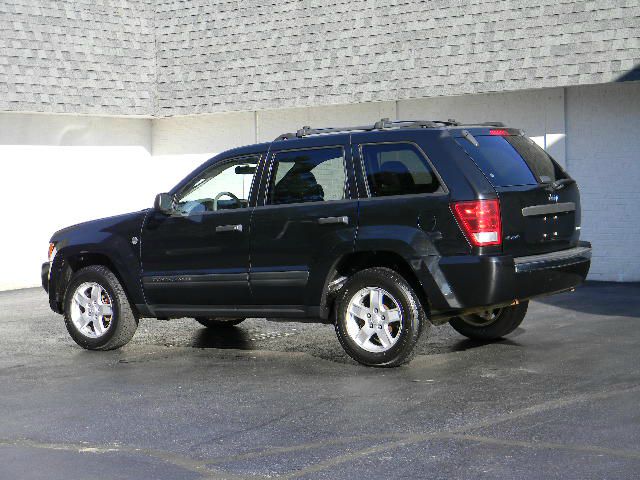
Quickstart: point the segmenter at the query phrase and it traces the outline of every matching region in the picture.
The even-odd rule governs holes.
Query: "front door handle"
[[[349,217],[347,216],[340,216],[338,217],[326,217],[318,218],[318,223],[321,224],[348,224],[349,222]]]
[[[217,232],[242,232],[243,228],[242,224],[239,224],[235,225],[225,225],[217,226],[215,230]]]

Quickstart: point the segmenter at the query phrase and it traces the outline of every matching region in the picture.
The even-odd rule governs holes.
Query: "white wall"
[[[564,89],[560,88],[534,91],[512,92],[496,94],[471,95],[400,101],[398,103],[398,117],[402,119],[429,119],[446,120],[452,118],[461,122],[476,122],[499,121],[511,126],[523,129],[526,135],[530,137],[542,147],[547,149],[559,163],[564,164],[565,154]]]
[[[522,129],[569,169],[580,184],[583,202],[582,238],[593,241],[595,252],[590,278],[601,280],[640,281],[640,258],[635,252],[636,239],[640,237],[640,224],[634,220],[640,204],[640,83],[634,83],[508,93],[435,98],[336,106],[151,119],[143,119],[53,115],[0,114],[0,189],[4,203],[4,220],[0,240],[0,289],[38,285],[40,263],[45,260],[49,236],[57,229],[82,221],[144,208],[151,205],[155,194],[169,189],[204,160],[227,149],[260,141],[269,141],[282,133],[296,130],[302,126],[345,126],[371,123],[383,117],[407,119],[455,119],[467,122],[497,120]]]
[[[151,157],[151,121],[147,119],[130,119],[65,115],[48,115],[0,114],[0,190],[3,202],[0,241],[0,290],[38,285],[40,264],[46,259],[49,238],[54,231],[79,222],[141,209],[152,205],[155,193],[167,190],[194,167],[194,162],[178,164],[162,157]]]
[[[590,278],[595,280],[640,281],[640,256],[637,251],[640,238],[640,225],[638,212],[640,208],[640,82],[582,87],[567,88],[566,99],[567,143],[567,159],[568,169],[580,185],[583,211],[582,237],[593,242],[594,252]]]
[[[284,133],[295,132],[303,126],[322,127],[339,127],[363,125],[371,124],[382,118],[389,118],[394,119],[396,115],[396,107],[395,102],[379,102],[362,104],[329,106],[312,108],[297,108],[263,111],[257,113],[257,137],[259,141],[271,141]]]

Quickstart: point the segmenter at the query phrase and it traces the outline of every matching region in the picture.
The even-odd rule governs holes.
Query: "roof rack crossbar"
[[[381,130],[389,128],[435,128],[445,126],[456,126],[460,124],[454,120],[450,119],[446,121],[442,121],[436,120],[432,121],[420,120],[404,120],[392,121],[388,118],[384,118],[371,125],[344,127],[312,128],[309,126],[305,126],[293,133],[285,133],[277,137],[274,141],[287,140],[297,138],[303,138],[307,136],[341,132],[358,131],[366,131]]]

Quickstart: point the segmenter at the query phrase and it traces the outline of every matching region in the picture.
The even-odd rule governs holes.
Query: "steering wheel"
[[[226,192],[221,192],[215,196],[214,201],[213,208],[214,212],[218,210],[218,200],[223,196],[228,196],[235,200],[238,205],[241,205],[241,202],[239,198],[232,193],[230,192],[224,191]]]

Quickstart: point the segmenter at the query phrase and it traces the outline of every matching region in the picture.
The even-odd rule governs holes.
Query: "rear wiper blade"
[[[568,185],[575,183],[575,180],[571,178],[563,178],[565,179],[561,179],[557,180],[551,184],[551,186],[554,190],[558,190],[563,188]]]

